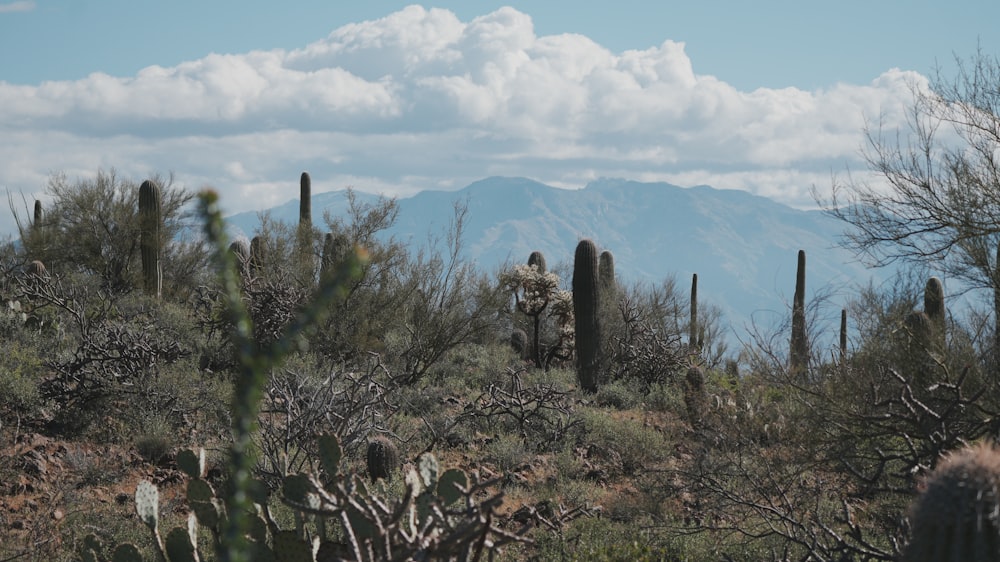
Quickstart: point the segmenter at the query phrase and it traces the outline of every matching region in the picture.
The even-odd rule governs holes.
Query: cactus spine
[[[147,294],[160,298],[162,294],[161,242],[161,226],[162,218],[161,195],[159,186],[154,182],[147,180],[140,185],[138,203],[140,227],[140,250],[142,265],[144,285]]]
[[[692,277],[690,300],[690,314],[689,337],[689,346],[694,347],[699,339],[698,318],[698,309],[697,290],[698,276],[695,272]],[[700,343],[697,348],[701,348]]]
[[[791,371],[795,374],[804,373],[807,367],[809,354],[806,330],[805,303],[806,257],[804,250],[799,250],[798,255],[795,290],[793,300],[790,352]]]
[[[379,436],[368,444],[367,453],[367,467],[369,476],[373,482],[380,478],[391,481],[393,475],[399,465],[399,457],[397,449],[393,443],[383,436]]]
[[[911,508],[912,539],[901,558],[902,562],[926,562],[991,561],[1000,559],[1000,522],[997,515],[1000,510],[1000,454],[992,446],[981,444],[954,453],[942,461],[926,480],[926,488]]]
[[[598,312],[600,308],[598,270],[598,253],[593,241],[585,239],[578,243],[575,254],[572,287],[575,318],[575,326],[578,378],[582,389],[588,392],[596,392],[600,384],[601,324]]]

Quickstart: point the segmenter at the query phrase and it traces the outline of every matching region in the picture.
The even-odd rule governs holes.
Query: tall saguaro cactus
[[[692,347],[696,346],[699,339],[698,314],[698,297],[697,292],[698,276],[696,272],[692,276],[690,299],[689,346]]]
[[[839,338],[839,345],[840,361],[842,362],[846,360],[847,352],[847,310],[842,308],[841,314]]]
[[[546,273],[546,261],[543,254],[539,251],[533,251],[529,256],[528,265],[534,265],[539,273]]]
[[[795,290],[793,298],[793,304],[791,330],[790,359],[792,372],[796,374],[803,373],[807,368],[809,353],[806,331],[805,300],[806,264],[806,256],[804,250],[799,250],[798,255]]]
[[[579,242],[575,252],[572,288],[575,319],[575,329],[578,378],[582,389],[588,392],[596,392],[600,383],[601,321],[598,313],[600,309],[600,296],[598,270],[598,255],[596,245],[588,238]]]
[[[936,347],[935,351],[940,352],[944,350],[946,341],[946,313],[944,289],[941,280],[937,277],[931,277],[926,284],[924,298],[924,310],[931,322],[932,333],[930,343]]]
[[[312,251],[312,222],[311,199],[311,178],[308,172],[302,172],[300,179],[300,201],[299,224],[297,232],[297,242],[298,258],[307,277],[311,277],[314,273],[314,267]]]
[[[600,287],[601,291],[605,291],[605,295],[610,295],[614,291],[615,285],[615,267],[613,254],[609,250],[605,250],[600,253],[598,267],[599,277],[601,285]]]
[[[1000,243],[997,247],[993,282],[994,286],[995,327],[994,342],[994,369],[997,375],[1000,375]]]
[[[300,221],[300,225],[311,225],[311,220],[312,216],[311,209],[311,178],[308,172],[302,172],[300,179],[300,212],[299,217]]]
[[[43,214],[42,205],[41,201],[36,199],[34,202],[33,215],[33,219],[32,226],[36,228],[40,227],[43,218]]]
[[[154,182],[147,180],[141,184],[139,189],[138,208],[140,228],[140,251],[142,266],[144,287],[147,294],[160,298],[162,294],[162,270],[161,263],[162,245],[161,234],[162,212],[161,194],[159,186]]]

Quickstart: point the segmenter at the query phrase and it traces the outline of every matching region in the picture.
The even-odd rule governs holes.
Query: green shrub
[[[32,415],[41,406],[42,400],[38,387],[39,379],[43,371],[42,363],[35,348],[16,342],[6,342],[4,351],[0,355],[0,418],[10,415],[17,416]]]

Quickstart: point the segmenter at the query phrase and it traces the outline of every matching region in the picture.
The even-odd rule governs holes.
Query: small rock
[[[56,509],[52,514],[52,518],[57,521],[62,520],[64,517],[64,512],[60,509]]]

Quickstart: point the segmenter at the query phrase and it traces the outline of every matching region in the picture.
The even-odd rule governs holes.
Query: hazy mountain
[[[442,234],[451,222],[455,200],[469,203],[464,237],[466,254],[488,272],[506,261],[524,263],[532,250],[542,251],[551,267],[570,263],[577,242],[586,236],[614,254],[618,277],[625,281],[659,282],[672,274],[686,292],[692,273],[699,273],[699,300],[720,305],[739,336],[751,319],[767,326],[784,317],[793,292],[797,250],[804,249],[807,254],[807,295],[836,290],[830,318],[839,318],[839,303],[854,287],[873,278],[886,278],[890,272],[869,270],[835,244],[845,225],[817,211],[801,211],[743,191],[715,189],[707,186],[684,188],[665,183],[643,183],[614,179],[600,179],[579,190],[557,189],[528,179],[495,177],[478,181],[456,192],[426,191],[399,201],[401,215],[389,234],[413,244],[426,244],[430,234]],[[313,195],[314,222],[320,225],[324,209],[337,216],[347,210],[345,191]],[[228,218],[234,230],[252,234],[259,222],[256,213],[245,213]],[[274,219],[295,223],[298,219],[298,202],[294,200],[269,211]],[[373,202],[377,197],[357,192],[359,202]]]

